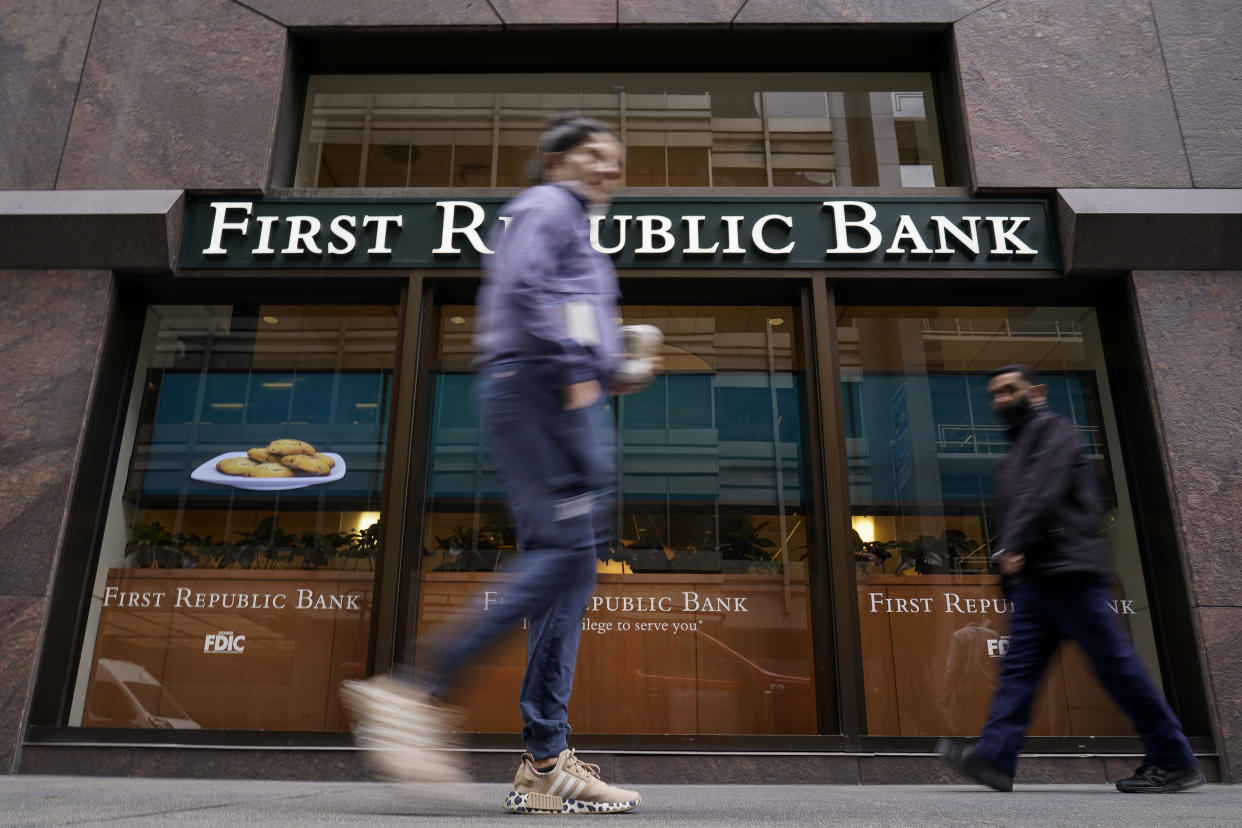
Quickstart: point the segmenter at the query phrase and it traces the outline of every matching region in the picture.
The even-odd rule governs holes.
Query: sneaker
[[[533,764],[533,755],[525,753],[515,777],[513,789],[504,802],[503,809],[510,813],[613,813],[629,811],[641,804],[641,795],[636,792],[611,786],[601,780],[598,766],[580,761],[572,749],[566,749],[559,754],[556,764],[547,773],[539,773]]]
[[[1173,770],[1162,769],[1144,762],[1130,778],[1119,780],[1116,784],[1117,790],[1127,793],[1171,793],[1189,789],[1205,784],[1205,779],[1196,764]]]
[[[397,782],[466,782],[461,753],[451,750],[454,746],[450,727],[454,712],[433,702],[427,693],[411,684],[383,676],[376,676],[364,681],[344,681],[340,687],[340,698],[351,720],[356,743],[367,751],[367,758],[373,769],[380,776]]]
[[[972,747],[943,738],[938,741],[936,750],[946,763],[963,774],[978,782],[1001,792],[1012,792],[1013,777],[1005,773],[989,760],[977,754]]]

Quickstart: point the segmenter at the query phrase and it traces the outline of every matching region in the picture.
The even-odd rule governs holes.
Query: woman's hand
[[[575,410],[588,407],[598,401],[602,393],[600,383],[596,380],[590,380],[569,385],[562,389],[562,401],[564,410]]]
[[[624,395],[636,392],[648,387],[662,368],[663,360],[660,356],[644,358],[649,363],[652,380],[650,381],[638,383],[615,383],[615,394]]]

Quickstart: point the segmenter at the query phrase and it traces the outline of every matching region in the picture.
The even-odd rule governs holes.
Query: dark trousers
[[[529,620],[527,666],[519,697],[525,746],[538,759],[555,756],[566,748],[569,734],[568,703],[574,676],[582,619],[596,581],[597,548],[606,550],[615,522],[610,509],[615,451],[615,428],[604,399],[594,406],[574,411],[563,410],[559,391],[542,386],[529,362],[511,361],[485,365],[476,384],[484,441],[502,484],[521,554],[507,581],[499,589],[501,602],[487,601],[488,608],[454,630],[443,632],[430,645],[434,665],[431,690],[444,698],[457,671],[479,653],[515,628],[524,618]]]
[[[1171,770],[1197,764],[1175,715],[1148,676],[1128,636],[1121,631],[1117,617],[1107,606],[1113,598],[1108,577],[1087,573],[1071,573],[1013,584],[1008,595],[1015,605],[1010,620],[1010,643],[986,724],[974,749],[1009,775],[1014,775],[1021,743],[1029,723],[1031,706],[1048,662],[1062,639],[1073,639],[1080,644],[1102,685],[1131,720],[1145,747],[1145,763]]]

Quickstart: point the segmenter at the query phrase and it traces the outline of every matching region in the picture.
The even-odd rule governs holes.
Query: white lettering
[[[476,252],[487,254],[493,253],[484,243],[478,232],[485,218],[484,210],[480,205],[469,201],[442,201],[436,203],[436,207],[444,211],[440,246],[432,250],[433,254],[459,254],[463,251],[454,245],[453,237],[459,234],[464,235]],[[456,215],[459,208],[464,210],[470,214],[469,222],[463,227],[457,226]]]
[[[308,609],[313,607],[313,591],[309,589],[299,588],[297,590],[298,596],[296,609]]]
[[[832,211],[836,246],[827,249],[826,254],[862,254],[872,252],[878,248],[882,241],[882,233],[873,225],[878,213],[874,207],[866,202],[854,201],[826,201],[823,205]],[[865,247],[854,247],[849,244],[848,231],[850,227],[860,228],[867,233],[869,240]],[[851,207],[861,210],[863,217],[858,220],[847,220],[846,209]]]
[[[250,218],[243,219],[237,222],[226,222],[227,210],[243,210],[248,218],[253,208],[253,202],[211,202],[211,206],[215,212],[209,246],[202,251],[203,255],[226,255],[227,251],[221,246],[224,231],[234,230],[246,235]]]
[[[105,594],[103,602],[103,606],[108,606],[111,604],[112,600],[116,598],[119,592],[118,588],[114,586],[107,586],[105,589]]]
[[[1029,217],[989,217],[988,221],[992,224],[992,231],[995,244],[991,251],[993,255],[1009,254],[1023,256],[1035,256],[1038,252],[1025,244],[1013,234],[1024,224],[1029,221]],[[1012,243],[1014,247],[1011,251],[1006,242]],[[1007,229],[1004,225],[1006,221],[1011,223]]]
[[[721,252],[725,255],[743,255],[747,252],[740,244],[740,225],[744,216],[723,216],[722,220],[726,226],[727,240],[726,246]]]
[[[176,608],[183,606],[190,606],[189,600],[192,590],[187,587],[179,587],[175,590],[177,594],[174,606]]]
[[[921,235],[914,226],[910,216],[903,214],[900,218],[890,246],[885,252],[889,254],[900,254],[906,251],[900,246],[900,242],[904,240],[912,242],[913,246],[908,252],[923,255],[929,255],[933,252],[931,248],[927,247]]]
[[[672,222],[668,217],[657,215],[637,216],[636,220],[640,227],[640,233],[641,245],[633,252],[640,255],[661,254],[669,252],[675,246],[675,239],[671,233]],[[662,241],[661,246],[655,246],[655,239],[657,235]]]
[[[253,255],[274,255],[275,251],[270,245],[273,225],[281,219],[278,215],[256,216],[255,221],[259,224],[260,230],[258,245],[251,251]]]
[[[793,249],[796,243],[791,241],[784,247],[779,249],[768,246],[765,241],[763,235],[765,227],[770,221],[779,221],[785,225],[787,232],[792,230],[793,224],[791,217],[773,214],[764,216],[757,220],[752,230],[752,241],[757,248],[764,253],[774,255],[788,255]]]
[[[943,254],[952,254],[955,250],[949,246],[947,237],[951,235],[961,244],[977,256],[979,252],[979,244],[977,236],[979,216],[962,216],[961,221],[968,223],[969,234],[965,233],[954,223],[942,216],[933,216],[931,220],[935,223],[938,233],[939,245],[935,252]]]
[[[703,248],[700,243],[700,233],[706,216],[683,216],[682,221],[686,223],[687,227],[688,244],[683,251],[683,255],[710,255],[715,253],[719,247],[719,241],[710,248]]]
[[[313,216],[290,216],[286,219],[290,223],[289,242],[281,252],[286,255],[299,255],[309,252],[318,255],[322,253],[314,238],[321,230],[321,222]]]
[[[606,255],[610,255],[620,252],[626,244],[627,226],[632,216],[626,215],[616,215],[611,218],[619,224],[619,239],[616,245],[610,248],[603,246],[600,241],[600,233],[605,216],[592,215],[590,221],[590,241],[595,250]]]
[[[356,217],[348,215],[338,215],[332,219],[329,229],[334,238],[344,243],[338,246],[334,241],[328,245],[328,253],[335,255],[344,255],[354,251],[356,244],[356,237],[354,231],[356,227]]]
[[[367,252],[370,255],[390,255],[392,250],[387,243],[387,235],[390,224],[399,229],[403,227],[403,219],[402,215],[388,216],[372,216],[368,215],[363,218],[362,224],[364,228],[373,223],[377,225],[375,243]]]

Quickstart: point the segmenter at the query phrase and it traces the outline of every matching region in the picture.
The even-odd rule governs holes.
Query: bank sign
[[[607,214],[589,218],[592,244],[622,268],[747,268],[960,270],[1056,270],[1060,264],[1048,203],[1042,199],[872,198],[720,198],[618,198]],[[181,269],[370,269],[477,268],[509,221],[502,211],[505,199],[278,199],[231,197],[194,197],[189,204],[181,258]]]

